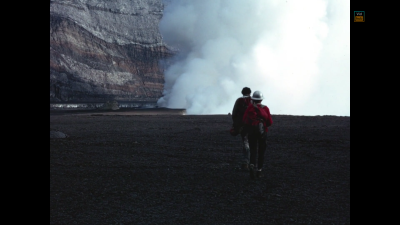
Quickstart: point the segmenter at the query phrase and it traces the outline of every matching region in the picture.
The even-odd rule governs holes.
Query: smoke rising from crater
[[[164,42],[180,51],[165,72],[164,96],[158,100],[158,106],[173,108],[186,108],[188,114],[226,114],[232,111],[235,100],[241,96],[242,87],[250,87],[253,92],[259,90],[263,92],[265,98],[263,103],[269,107],[272,114],[301,115],[327,115],[350,116],[350,26],[348,15],[350,8],[350,1],[303,0],[305,1],[281,0],[165,0],[164,14],[159,26]]]

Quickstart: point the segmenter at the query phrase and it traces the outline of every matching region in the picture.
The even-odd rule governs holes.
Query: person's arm
[[[259,105],[257,105],[258,107],[258,113],[259,111],[258,115],[262,118],[260,119],[264,119],[262,120],[265,121],[267,125],[268,125],[270,121],[269,122],[270,118],[269,111],[268,107]]]
[[[266,121],[266,125],[267,127],[271,126],[273,122],[272,119],[269,109],[267,106],[263,107],[264,110],[261,111],[264,111],[267,117],[265,121]]]

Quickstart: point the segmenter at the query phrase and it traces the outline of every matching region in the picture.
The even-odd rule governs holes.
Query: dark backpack
[[[249,101],[250,103],[250,99],[248,96],[247,98],[241,97],[243,98],[239,98],[240,103],[239,101],[237,116],[234,120],[233,124],[229,131],[232,136],[236,136],[242,132],[243,126],[244,125],[242,119],[245,112],[247,108]]]
[[[243,124],[242,119],[247,108],[249,103],[250,103],[250,99],[249,97],[245,98],[241,97],[243,98],[240,98],[240,102],[239,105],[240,107],[238,111],[236,121],[234,123],[235,128],[237,126],[239,130],[239,128],[244,125]]]

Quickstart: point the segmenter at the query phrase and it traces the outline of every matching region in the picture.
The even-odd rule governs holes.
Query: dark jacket
[[[250,96],[244,96],[237,99],[234,105],[232,113],[232,118],[234,126],[238,128],[244,125],[242,120],[245,110],[246,112],[247,106],[251,103],[251,99]]]
[[[243,119],[243,123],[247,125],[256,126],[262,120],[266,132],[268,132],[268,127],[272,125],[273,121],[268,107],[260,103],[256,104],[249,104],[244,114]]]

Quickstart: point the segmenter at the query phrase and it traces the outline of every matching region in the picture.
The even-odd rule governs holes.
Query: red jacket
[[[252,126],[258,125],[259,121],[262,120],[265,128],[265,131],[268,132],[268,127],[272,125],[273,121],[268,107],[259,103],[257,105],[258,111],[255,107],[254,104],[249,104],[244,114],[243,119],[243,123],[249,125],[254,125]]]

